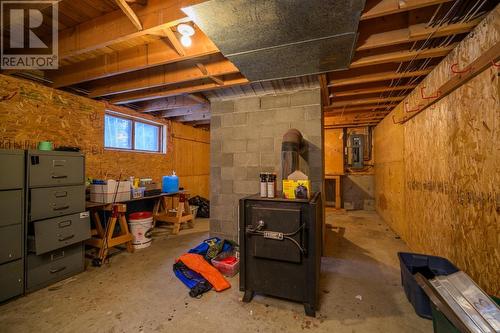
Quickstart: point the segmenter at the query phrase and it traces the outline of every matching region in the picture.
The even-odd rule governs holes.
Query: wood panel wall
[[[154,117],[137,113],[127,108],[111,106],[104,103],[50,88],[28,81],[0,74],[0,149],[18,148],[22,149],[35,148],[39,141],[51,141],[57,146],[80,146],[86,156],[86,177],[99,178],[118,178],[120,174],[125,178],[131,176],[152,178],[156,181],[161,181],[161,177],[175,170],[180,177],[180,184],[194,195],[201,195],[208,198],[209,192],[209,132],[176,122],[162,121],[167,127],[167,154],[127,152],[104,149],[104,115],[106,109],[157,121]]]
[[[376,167],[376,206],[379,213],[414,251],[446,257],[467,273],[490,294],[500,296],[500,192],[500,152],[498,146],[500,139],[500,83],[498,69],[492,65],[480,74],[439,101],[433,106],[402,125],[393,124],[392,115],[399,119],[403,114],[403,103],[415,101],[423,85],[429,93],[436,90],[453,75],[449,67],[456,62],[462,69],[500,40],[500,29],[498,25],[499,12],[498,8],[487,18],[453,51],[443,61],[401,105],[380,123],[375,131]]]
[[[343,129],[324,129],[324,143],[325,151],[324,149],[325,171],[325,175],[340,175],[344,174],[344,163],[343,140]]]

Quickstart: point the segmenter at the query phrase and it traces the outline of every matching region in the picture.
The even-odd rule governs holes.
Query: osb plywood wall
[[[403,113],[401,105],[375,129],[376,171],[377,211],[409,245],[413,251],[446,257],[467,273],[486,291],[496,296],[500,296],[500,192],[500,154],[498,146],[500,139],[500,83],[498,69],[492,66],[439,101],[433,106],[402,125],[392,124],[392,114],[399,118]],[[422,83],[431,94],[452,76],[450,65],[457,63],[464,67],[500,41],[499,22],[499,7],[440,64]],[[420,86],[406,101],[410,103],[418,99]]]
[[[325,170],[325,175],[340,175],[344,173],[344,162],[343,139],[343,129],[324,129],[324,144],[325,148],[324,152]]]
[[[3,75],[0,75],[0,149],[18,148],[22,149],[35,148],[39,141],[52,141],[55,146],[80,146],[86,156],[86,177],[99,178],[113,178],[134,176],[139,177],[150,177],[159,182],[162,176],[171,173],[174,169],[180,177],[180,184],[194,194],[198,194],[208,198],[209,170],[209,132],[174,122],[163,122],[167,127],[167,154],[156,154],[104,150],[104,115],[106,108],[119,112],[158,121],[158,119],[145,115],[141,115],[128,109],[110,106],[100,102],[43,86],[35,83]]]

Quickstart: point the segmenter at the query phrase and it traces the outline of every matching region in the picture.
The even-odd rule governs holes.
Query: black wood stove
[[[240,290],[244,292],[243,302],[250,302],[255,293],[279,297],[303,303],[307,316],[314,316],[318,303],[322,237],[322,206],[320,193],[315,193],[310,200],[293,200],[278,198],[269,199],[258,196],[251,196],[240,200]]]

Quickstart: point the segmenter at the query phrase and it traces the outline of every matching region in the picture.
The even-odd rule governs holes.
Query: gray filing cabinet
[[[0,302],[22,294],[24,290],[24,202],[25,180],[25,153],[21,150],[0,150]]]
[[[85,212],[85,186],[84,155],[73,152],[41,151],[30,150],[27,154],[28,205],[27,252],[27,276],[26,291],[31,292],[76,274],[84,270],[84,248],[83,241],[91,237],[89,212]]]

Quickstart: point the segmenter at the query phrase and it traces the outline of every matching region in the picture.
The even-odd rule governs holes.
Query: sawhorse
[[[125,215],[126,211],[126,204],[107,204],[107,205],[99,207],[100,209],[93,208],[92,211],[95,227],[96,228],[91,230],[92,238],[86,241],[87,245],[98,248],[98,254],[96,259],[100,260],[100,263],[103,263],[107,256],[110,248],[123,244],[126,245],[127,252],[135,252],[132,243],[133,236],[129,231]],[[102,210],[107,212],[111,212],[111,216],[109,217],[105,228],[103,228],[98,211]],[[120,232],[115,236],[114,234],[117,221],[120,227]]]

